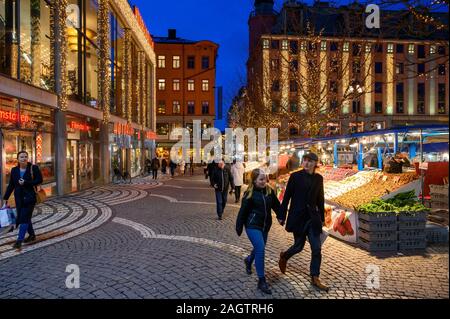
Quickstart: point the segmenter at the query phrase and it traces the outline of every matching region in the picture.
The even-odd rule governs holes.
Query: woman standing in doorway
[[[36,238],[31,219],[32,219],[32,214],[37,201],[37,195],[35,190],[38,185],[42,184],[43,178],[40,170],[37,165],[32,165],[28,160],[28,153],[25,151],[20,151],[17,155],[18,165],[12,169],[8,186],[4,198],[6,204],[13,191],[16,204],[17,214],[17,221],[15,225],[19,227],[19,231],[17,240],[13,246],[13,248],[20,250],[23,242],[27,243],[35,241]],[[24,240],[25,235],[28,231],[29,237]]]

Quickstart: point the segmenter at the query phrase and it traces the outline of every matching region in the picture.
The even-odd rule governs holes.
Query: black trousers
[[[157,177],[158,169],[152,169],[152,171],[153,179],[157,179]]]
[[[237,203],[240,199],[241,191],[241,186],[235,186],[235,199]]]

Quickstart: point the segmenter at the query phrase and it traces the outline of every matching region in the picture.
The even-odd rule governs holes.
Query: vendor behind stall
[[[403,166],[408,167],[410,166],[410,162],[407,157],[407,155],[403,153],[397,152],[389,161],[389,165],[388,172],[391,173],[402,173],[403,171]]]

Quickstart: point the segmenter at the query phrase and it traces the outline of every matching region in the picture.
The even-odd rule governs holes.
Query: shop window
[[[157,127],[156,130],[157,135],[168,135],[169,133],[169,124],[167,123],[157,123]]]

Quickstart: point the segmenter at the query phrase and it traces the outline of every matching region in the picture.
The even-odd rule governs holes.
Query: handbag
[[[39,186],[39,190],[37,186],[35,188],[35,202],[38,204],[43,203],[47,198],[47,196],[45,190],[41,189],[43,188]],[[33,170],[31,166],[31,175],[33,181],[34,179]]]

